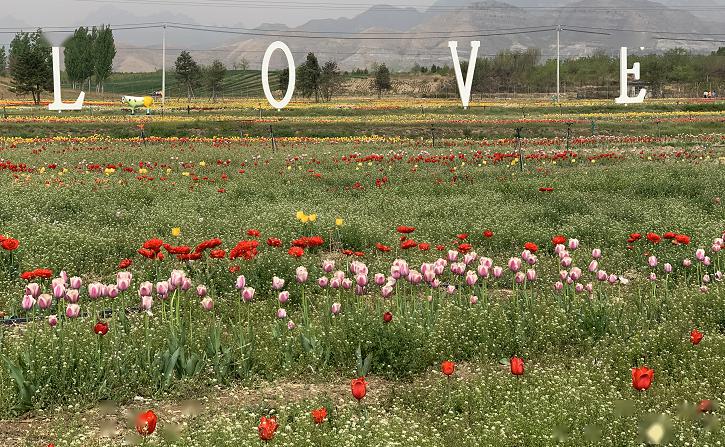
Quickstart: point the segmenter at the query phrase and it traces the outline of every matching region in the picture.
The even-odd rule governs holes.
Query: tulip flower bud
[[[288,302],[290,297],[290,295],[288,291],[283,291],[279,293],[278,297],[278,301],[282,304],[284,304]]]
[[[243,274],[236,278],[236,283],[235,285],[238,290],[241,290],[245,288],[246,284],[246,280]]]
[[[27,311],[31,310],[34,306],[36,302],[35,298],[34,298],[30,295],[25,295],[22,300],[21,305],[23,309],[23,310]]]
[[[214,304],[213,299],[209,297],[205,297],[200,301],[201,306],[205,311],[209,311],[213,310]]]
[[[343,289],[348,290],[350,290],[352,286],[352,280],[345,278],[344,280],[343,278],[342,285]]]
[[[138,293],[140,297],[145,296],[149,296],[152,294],[153,286],[154,285],[150,282],[147,281],[140,284]],[[168,282],[163,282],[157,283],[157,293],[161,294],[159,291],[160,284],[166,294],[168,290]]]
[[[80,307],[78,304],[72,303],[74,304],[69,304],[66,308],[66,317],[69,318],[76,318],[79,316],[80,312]]]
[[[322,268],[325,273],[330,273],[334,270],[335,262],[336,261],[330,260],[324,260],[322,263]]]
[[[301,266],[296,268],[296,278],[297,282],[301,284],[306,282],[308,278],[308,273],[307,269],[303,266]]]
[[[65,300],[70,303],[77,303],[79,300],[79,290],[77,289],[70,289],[66,291]]]
[[[272,289],[275,290],[281,290],[284,286],[285,282],[284,279],[274,276],[272,279]]]
[[[384,284],[385,284],[385,275],[384,275],[381,273],[376,273],[374,276],[374,281],[376,285],[381,286]]]
[[[150,296],[141,296],[141,309],[145,311],[149,311],[152,309],[153,305],[153,298]]]
[[[276,317],[279,319],[284,319],[287,317],[287,313],[285,309],[281,308],[279,308],[276,313]]]
[[[25,295],[29,295],[34,298],[36,298],[40,295],[41,291],[40,285],[36,283],[30,283],[26,285],[25,290]]]
[[[42,294],[38,297],[37,301],[38,307],[42,310],[46,310],[50,308],[52,304],[54,298],[47,294]]]
[[[602,253],[601,249],[596,248],[592,250],[592,258],[596,259],[600,259],[602,257]]]
[[[332,304],[331,309],[331,313],[336,316],[337,315],[341,312],[341,304],[336,302]]]
[[[292,320],[289,320],[287,324],[288,330],[292,330],[295,329],[296,325]]]
[[[254,298],[255,290],[254,288],[249,287],[245,287],[242,291],[242,297],[245,302],[250,302]]]
[[[119,290],[115,284],[111,284],[106,286],[106,294],[109,298],[113,299],[117,298],[119,294]]]
[[[77,290],[81,288],[82,286],[82,279],[79,277],[74,277],[70,278],[70,287]]]
[[[208,292],[206,286],[202,285],[198,285],[196,289],[197,296],[200,298],[205,298]]]
[[[478,302],[478,297],[474,295],[471,295],[469,299],[469,303],[472,305],[476,305]]]
[[[58,319],[57,315],[50,315],[48,318],[48,323],[52,328],[56,327],[58,323]]]

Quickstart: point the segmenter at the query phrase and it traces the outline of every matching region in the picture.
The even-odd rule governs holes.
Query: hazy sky
[[[84,25],[86,18],[98,18],[105,15],[102,10],[113,10],[110,19],[113,24],[127,23],[128,19],[151,17],[155,21],[167,14],[177,14],[187,16],[201,24],[257,26],[262,23],[282,23],[293,26],[299,25],[313,18],[335,18],[344,16],[351,17],[373,5],[382,3],[398,6],[416,6],[423,8],[432,4],[434,0],[177,0],[0,0],[0,27],[14,26],[7,22],[21,22],[30,26],[71,26]]]

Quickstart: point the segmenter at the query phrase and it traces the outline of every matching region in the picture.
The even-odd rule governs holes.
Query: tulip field
[[[0,437],[3,446],[85,446],[118,445],[173,446],[457,446],[632,445],[716,446],[725,444],[722,403],[725,399],[725,207],[725,110],[724,103],[680,100],[617,109],[605,103],[492,102],[464,111],[454,102],[348,101],[322,105],[303,103],[281,112],[264,111],[260,119],[251,102],[177,104],[162,115],[128,117],[112,104],[92,103],[92,112],[55,114],[7,101],[0,130]]]

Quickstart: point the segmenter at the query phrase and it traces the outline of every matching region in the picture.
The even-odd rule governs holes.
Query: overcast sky
[[[27,26],[75,26],[85,24],[87,18],[97,19],[104,15],[103,9],[114,11],[108,19],[114,24],[127,23],[128,19],[151,18],[155,21],[164,16],[173,14],[186,16],[201,24],[257,26],[262,23],[280,23],[295,26],[315,18],[326,18],[351,17],[373,5],[382,3],[398,6],[417,6],[422,8],[431,4],[435,0],[255,0],[56,0],[0,0],[0,27],[14,26],[10,22],[21,22]]]

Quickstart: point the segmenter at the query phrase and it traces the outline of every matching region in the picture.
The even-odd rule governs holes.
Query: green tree
[[[287,91],[289,80],[289,68],[286,68],[279,72],[278,83],[278,88],[283,92]]]
[[[90,79],[94,72],[93,41],[88,29],[84,27],[79,27],[74,33],[64,44],[64,61],[66,73],[74,88],[82,86],[85,81]]]
[[[193,95],[193,90],[200,85],[201,77],[201,70],[197,62],[193,58],[188,51],[182,51],[175,62],[175,74],[178,82],[186,86],[187,92],[187,98],[189,102]]]
[[[216,101],[217,95],[222,92],[224,78],[225,78],[227,69],[222,62],[218,60],[214,60],[211,64],[204,69],[204,81],[213,101]]]
[[[7,55],[6,50],[4,46],[0,46],[0,76],[4,76],[6,74],[7,62]]]
[[[110,26],[102,26],[99,28],[94,27],[91,34],[93,43],[92,48],[94,68],[94,72],[96,83],[96,90],[102,93],[104,90],[104,84],[112,72],[113,61],[116,55],[116,51],[113,34]]]
[[[323,99],[329,102],[335,94],[341,89],[342,80],[342,76],[338,66],[335,61],[330,60],[324,64],[321,71],[320,84],[320,89]]]
[[[304,97],[308,98],[314,95],[316,102],[319,102],[320,92],[320,82],[322,71],[315,55],[310,52],[307,56],[306,60],[298,69],[298,75],[300,92]]]
[[[383,63],[377,67],[377,69],[375,72],[375,87],[378,93],[379,99],[382,95],[382,91],[389,91],[392,87],[391,81],[390,72],[386,65]]]
[[[10,45],[9,60],[9,71],[11,78],[11,90],[18,94],[31,94],[36,105],[40,105],[40,96],[42,92],[52,89],[52,59],[51,46],[42,35],[41,30],[31,33],[20,32],[16,35]]]

